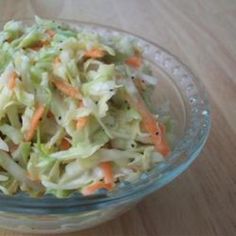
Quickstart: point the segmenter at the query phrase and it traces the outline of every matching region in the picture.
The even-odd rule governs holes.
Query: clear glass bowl
[[[127,183],[121,184],[115,191],[105,195],[101,193],[90,197],[84,197],[78,194],[75,194],[69,198],[63,199],[58,199],[50,195],[43,197],[39,199],[31,198],[25,194],[20,193],[13,197],[0,194],[0,227],[24,232],[47,233],[57,233],[81,230],[95,225],[113,218],[118,215],[126,211],[136,203],[152,192],[157,190],[171,181],[189,167],[192,162],[199,154],[204,145],[208,135],[210,126],[210,116],[208,103],[204,89],[198,79],[193,75],[189,69],[174,56],[156,44],[139,37],[123,31],[99,25],[67,20],[57,20],[70,25],[75,28],[84,28],[89,31],[108,37],[113,37],[119,35],[123,37],[128,37],[136,40],[138,44],[143,50],[144,59],[151,64],[154,74],[158,81],[152,100],[155,107],[161,115],[169,114],[176,122],[174,133],[176,139],[172,143],[172,153],[163,163],[155,167],[149,172],[142,175],[136,182],[131,184]],[[27,24],[34,22],[31,20],[22,20]],[[166,111],[167,103],[170,109]]]

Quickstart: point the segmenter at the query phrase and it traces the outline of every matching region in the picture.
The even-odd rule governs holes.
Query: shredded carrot
[[[141,116],[143,117],[144,123],[144,127],[146,131],[150,133],[152,141],[155,146],[157,151],[161,152],[164,156],[168,155],[170,153],[170,149],[165,139],[163,131],[164,131],[161,127],[160,125],[153,116],[148,110],[140,107],[139,109],[140,111]],[[140,102],[139,105],[141,104]]]
[[[47,29],[45,32],[49,37],[53,38],[55,36],[56,32],[51,29]]]
[[[102,49],[96,48],[92,49],[87,51],[85,51],[84,56],[90,58],[102,58],[105,54],[105,53]]]
[[[41,49],[44,45],[45,44],[41,41],[40,41],[36,43],[30,47],[31,49],[37,51]]]
[[[81,117],[77,119],[76,124],[76,129],[79,130],[83,128],[87,123],[88,122],[88,118],[87,116],[85,117]],[[78,106],[79,108],[84,107],[84,104],[82,100],[78,102]]]
[[[150,133],[151,137],[152,140],[157,150],[157,151],[161,152],[164,156],[168,155],[170,153],[170,149],[165,139],[164,135],[163,130],[158,122],[153,118],[152,114],[146,114],[144,115],[143,116],[145,121],[144,123],[144,127],[146,130],[146,131]]]
[[[50,40],[43,40],[39,41],[34,44],[30,47],[31,49],[37,51],[41,49],[41,48],[50,44]],[[55,36],[56,32],[50,29],[49,29],[44,32],[51,38],[53,38]]]
[[[142,64],[142,60],[140,56],[139,55],[135,55],[130,57],[125,61],[126,64],[132,67],[137,69],[140,68],[141,64]]]
[[[95,182],[83,188],[82,193],[82,194],[86,196],[89,195],[93,194],[94,193],[100,189],[104,189],[111,190],[112,188],[112,184],[107,184],[103,182],[99,181],[97,182]]]
[[[104,176],[104,180],[105,184],[113,184],[113,176],[112,167],[112,163],[108,161],[106,162],[104,162],[100,164],[100,167],[102,171]]]
[[[77,120],[76,125],[77,130],[79,130],[83,128],[87,123],[88,121],[88,117],[81,117]]]
[[[30,141],[33,137],[38,126],[40,121],[40,119],[43,115],[45,109],[44,105],[40,104],[39,104],[36,110],[33,115],[33,116],[31,120],[30,126],[28,131],[25,135],[25,139],[26,141]]]
[[[166,140],[166,133],[164,124],[160,123],[159,126],[160,126],[160,130],[162,134],[162,145],[159,146],[159,149],[161,153],[165,156],[169,154],[170,152],[170,148]]]
[[[57,88],[59,90],[64,93],[64,94],[69,96],[73,98],[80,99],[81,99],[81,95],[79,89],[77,88],[75,88],[65,82],[61,80],[53,80],[53,82]]]
[[[16,84],[17,76],[16,72],[12,72],[10,75],[8,83],[8,88],[12,90],[13,89],[15,88]]]
[[[165,156],[169,154],[170,153],[170,149],[167,143],[163,134],[163,130],[161,129],[159,124],[148,109],[142,99],[138,96],[136,99],[136,101],[134,101],[131,97],[127,96],[126,98],[129,103],[135,107],[142,117],[143,122],[142,124],[144,129],[149,133],[150,133],[152,141],[157,151],[161,153]]]
[[[50,41],[46,40],[42,40],[37,42],[31,46],[30,47],[31,49],[37,51],[44,47],[45,46],[49,45],[50,43]]]
[[[66,138],[63,138],[60,144],[61,145],[59,145],[61,150],[66,150],[70,148],[71,146],[71,145]]]

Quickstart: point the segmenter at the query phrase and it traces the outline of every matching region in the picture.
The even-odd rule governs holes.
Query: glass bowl
[[[171,181],[189,167],[193,160],[198,156],[206,141],[209,132],[210,124],[210,116],[208,103],[205,91],[200,82],[183,63],[170,53],[156,44],[129,33],[109,27],[82,22],[67,20],[57,20],[59,21],[68,24],[73,28],[83,28],[91,32],[107,37],[121,36],[134,39],[142,50],[144,59],[150,63],[154,75],[158,80],[154,95],[152,97],[152,101],[161,116],[170,115],[175,121],[174,138],[171,143],[172,152],[166,161],[156,166],[150,171],[141,175],[139,179],[133,183],[123,183],[114,191],[107,195],[100,193],[93,196],[87,197],[75,194],[68,198],[62,199],[57,199],[51,195],[47,195],[41,198],[32,198],[23,193],[20,193],[14,196],[6,196],[0,193],[0,227],[24,232],[37,233],[58,233],[75,231],[88,228],[111,219],[126,211],[135,204],[149,194],[157,190]],[[23,20],[24,23],[30,24],[34,21],[30,20]]]

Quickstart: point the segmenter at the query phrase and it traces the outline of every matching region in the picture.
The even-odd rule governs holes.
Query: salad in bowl
[[[112,191],[119,183],[135,181],[143,172],[149,171],[155,164],[163,161],[171,152],[170,143],[167,137],[171,135],[171,118],[163,119],[153,109],[150,97],[158,80],[152,76],[152,71],[148,62],[143,59],[143,52],[135,40],[119,36],[111,38],[102,37],[87,31],[83,28],[76,30],[68,26],[51,21],[35,17],[35,23],[28,27],[20,21],[13,20],[6,23],[0,36],[0,190],[7,195],[13,195],[19,192],[25,192],[31,196],[40,196],[50,193],[59,198],[66,197],[75,192],[85,195],[91,195],[101,191]]]
[[[59,233],[79,230],[90,227],[108,220],[126,211],[146,196],[164,186],[186,170],[199,154],[205,143],[210,129],[210,113],[206,93],[201,83],[180,60],[158,45],[131,33],[105,26],[73,20],[44,20],[37,17],[34,19],[11,20],[7,22],[1,22],[0,43],[0,227],[30,233]]]

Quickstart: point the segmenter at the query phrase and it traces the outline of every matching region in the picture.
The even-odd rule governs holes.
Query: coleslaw
[[[102,189],[109,191],[113,190],[120,181],[134,181],[142,173],[149,170],[157,163],[163,161],[165,157],[169,155],[170,149],[166,136],[170,129],[159,119],[158,114],[151,113],[149,97],[157,81],[153,76],[149,67],[142,57],[142,50],[136,45],[135,41],[127,38],[115,37],[111,40],[83,29],[75,30],[56,22],[35,17],[35,24],[31,26],[24,26],[22,22],[13,20],[6,23],[0,35],[0,189],[4,194],[11,195],[21,191],[26,192],[32,196],[41,196],[48,193],[53,194],[57,197],[65,197],[76,191],[84,195],[91,195]]]

